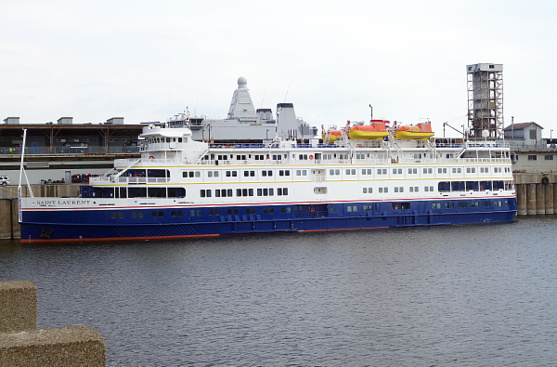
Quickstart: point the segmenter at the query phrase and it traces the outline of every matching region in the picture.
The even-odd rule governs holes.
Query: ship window
[[[148,197],[165,198],[166,196],[166,189],[164,188],[154,188],[150,187],[148,190]]]
[[[469,173],[474,173],[476,172],[476,168],[474,167],[467,167],[467,168],[466,172]]]
[[[212,195],[212,191],[209,189],[201,189],[200,192],[200,197],[204,198],[205,197],[211,197]]]
[[[150,177],[169,177],[170,175],[170,174],[169,170],[159,169],[148,169],[147,172],[147,176]]]
[[[475,208],[479,207],[479,203],[476,201],[470,203],[470,207],[477,207]]]
[[[249,215],[250,214],[257,214],[257,212],[256,208],[246,208],[245,210],[245,214]]]
[[[451,183],[452,192],[453,191],[465,191],[465,182],[463,181],[455,181]]]
[[[440,209],[441,207],[441,203],[437,202],[433,202],[435,203],[432,203],[432,209]]]
[[[372,169],[362,169],[362,175],[372,175]]]
[[[172,210],[171,213],[171,217],[182,217],[183,215],[183,211],[181,210]]]
[[[219,177],[219,171],[209,171],[207,172],[208,176],[209,177]]]
[[[237,177],[237,171],[226,171],[225,173],[226,177]]]
[[[553,160],[553,155],[545,155],[544,159],[547,160]]]
[[[245,177],[255,177],[255,171],[251,170],[253,171],[243,171],[244,178]]]
[[[202,210],[200,209],[192,209],[190,210],[190,214],[189,216],[191,217],[202,216]]]
[[[123,219],[124,217],[124,213],[122,212],[118,212],[114,214],[117,214],[117,218],[119,219]]]
[[[147,197],[147,190],[146,188],[134,187],[130,187],[128,190],[128,196],[129,198],[142,197]]]
[[[281,207],[281,213],[291,213],[291,208],[289,207]]]
[[[481,191],[486,190],[491,190],[492,186],[492,185],[491,181],[480,181],[480,189]]]
[[[487,207],[491,206],[491,203],[488,201],[483,201],[482,204],[483,207]]]
[[[263,210],[264,213],[267,214],[273,214],[274,212],[274,208],[270,207],[267,208],[266,206]]]
[[[479,185],[478,181],[467,181],[465,182],[466,190],[473,191],[477,191],[479,187]]]
[[[186,189],[182,187],[169,187],[167,188],[168,192],[168,197],[171,198],[185,198],[186,196]]]
[[[217,216],[220,215],[220,209],[209,209],[209,214],[210,216],[217,215]]]
[[[152,211],[151,213],[152,217],[162,217],[164,216],[164,212],[162,211]]]
[[[199,178],[200,176],[200,171],[183,171],[182,174],[184,178]],[[163,175],[162,177],[164,177]]]
[[[279,176],[290,176],[290,171],[288,170],[279,170]]]
[[[417,168],[408,168],[408,174],[417,174]]]
[[[497,190],[504,189],[504,181],[500,180],[496,180],[498,181],[493,181],[493,190]]]
[[[462,170],[460,169],[462,168],[454,167],[452,169],[452,173],[461,173]]]
[[[314,190],[314,194],[327,194],[327,187],[315,187]]]
[[[438,174],[447,174],[447,168],[438,168]]]
[[[439,182],[438,185],[438,191],[442,192],[446,192],[450,191],[451,183],[449,182]]]
[[[528,155],[528,160],[537,160],[537,155],[535,154],[532,154]]]
[[[277,195],[279,196],[283,196],[288,195],[288,188],[278,188],[277,191]]]
[[[431,168],[423,168],[423,174],[431,174],[433,173],[433,169]]]
[[[239,214],[239,210],[236,208],[230,208],[228,209],[227,210],[227,215],[237,215]]]
[[[467,207],[467,203],[462,201],[458,202],[458,207],[461,208],[465,208]]]
[[[410,187],[409,190],[410,188],[410,192],[419,192],[419,187]]]

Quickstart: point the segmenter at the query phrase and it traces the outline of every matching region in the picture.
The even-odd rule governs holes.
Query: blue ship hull
[[[266,207],[261,206],[217,207],[158,208],[154,207],[144,208],[84,209],[80,210],[24,211],[21,226],[21,242],[91,241],[153,239],[191,238],[260,233],[358,230],[415,226],[460,225],[488,223],[501,223],[514,221],[516,212],[516,198],[512,197],[504,198],[429,201],[412,202],[410,207],[406,202],[377,202],[289,205]]]

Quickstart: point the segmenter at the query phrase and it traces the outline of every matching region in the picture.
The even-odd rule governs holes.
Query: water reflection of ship
[[[276,119],[270,108],[261,108],[255,109],[249,92],[246,78],[240,77],[238,81],[238,88],[234,91],[226,119],[208,119],[202,116],[190,116],[189,111],[175,115],[168,121],[171,127],[189,127],[192,133],[193,140],[213,142],[249,142],[269,140],[279,137],[288,139],[307,140],[314,137],[317,133],[317,128],[309,125],[304,121],[296,117],[292,103],[277,103]]]

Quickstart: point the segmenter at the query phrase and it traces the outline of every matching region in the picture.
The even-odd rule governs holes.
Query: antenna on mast
[[[288,85],[284,101],[285,103],[289,92],[290,84],[289,82],[289,85]]]

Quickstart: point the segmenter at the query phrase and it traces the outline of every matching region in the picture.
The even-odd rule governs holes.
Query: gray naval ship
[[[306,141],[316,136],[318,132],[317,127],[311,126],[296,117],[292,103],[277,103],[276,119],[270,108],[263,108],[255,109],[249,92],[246,78],[240,77],[237,82],[239,87],[234,91],[226,119],[208,119],[198,116],[190,116],[188,111],[173,116],[168,122],[172,128],[186,126],[191,128],[193,140],[213,142],[259,142],[271,140],[277,137],[300,141]]]

